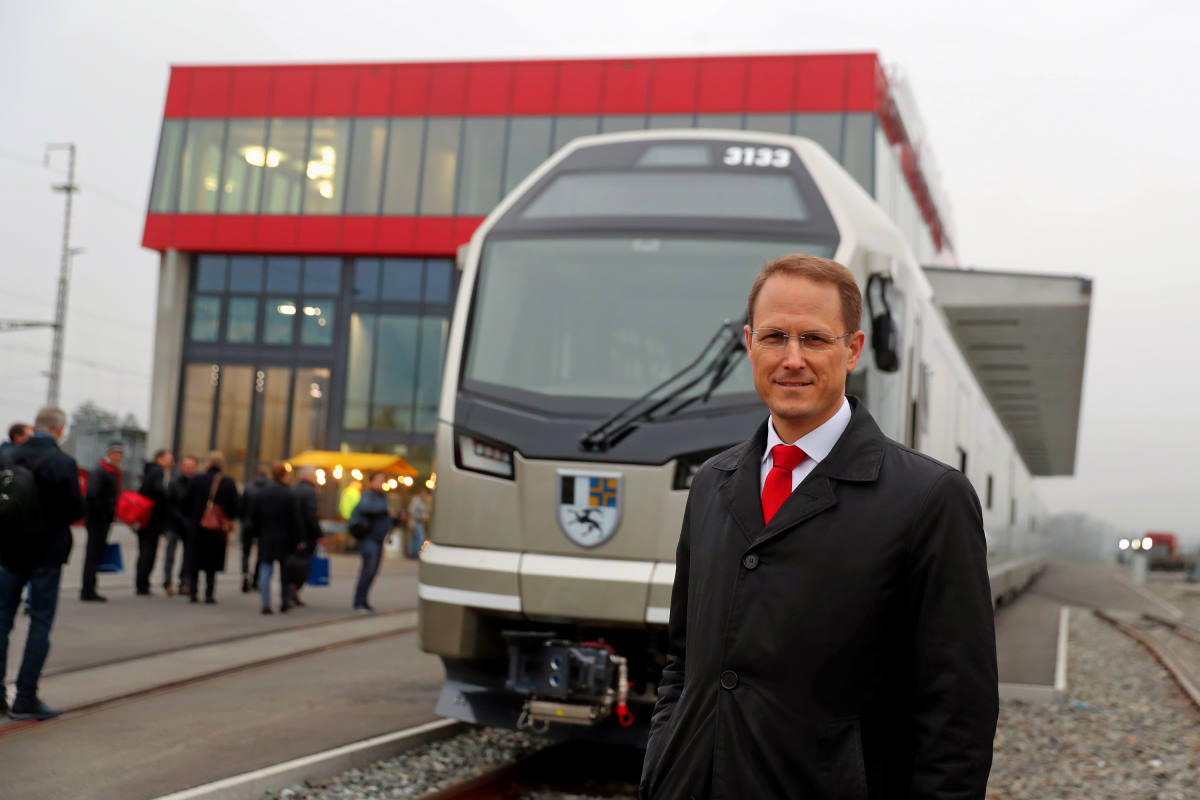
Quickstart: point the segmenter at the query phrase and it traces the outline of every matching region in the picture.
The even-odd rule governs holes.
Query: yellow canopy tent
[[[347,472],[357,469],[365,473],[378,472],[415,478],[419,473],[403,457],[392,454],[306,450],[286,460],[293,467],[309,466],[332,471],[338,466]]]

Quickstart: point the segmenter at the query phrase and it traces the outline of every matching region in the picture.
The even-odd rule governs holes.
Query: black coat
[[[282,561],[295,550],[300,534],[301,525],[298,507],[291,489],[283,482],[272,482],[256,492],[250,511],[249,523],[255,531],[258,539],[258,557],[264,563],[271,561]]]
[[[167,526],[170,517],[170,510],[167,498],[167,489],[164,471],[156,462],[152,461],[146,464],[143,475],[139,493],[151,500],[154,504],[148,523],[142,532],[158,534]]]
[[[166,497],[168,512],[167,527],[185,537],[190,527],[190,510],[188,506],[189,489],[194,476],[187,476],[180,474],[174,477],[167,486]]]
[[[707,461],[694,478],[679,543],[669,626],[669,653],[653,717],[641,788],[644,796],[657,800],[673,798],[984,798],[998,709],[994,631],[981,512],[974,490],[961,473],[884,437],[867,411],[852,398],[852,420],[833,450],[793,492],[767,527],[762,524],[759,469],[766,442],[766,422],[754,438]]]
[[[85,505],[85,523],[89,530],[107,531],[114,519],[120,486],[118,472],[108,470],[101,461],[89,473]]]
[[[299,535],[298,544],[304,544],[308,553],[312,553],[319,538],[323,535],[319,522],[318,510],[319,500],[316,488],[312,483],[305,481],[300,481],[293,490],[299,517]]]
[[[231,520],[237,518],[239,499],[236,484],[232,478],[224,475],[216,467],[211,467],[204,473],[195,475],[189,484],[187,500],[189,519],[194,537],[194,569],[201,571],[224,571],[228,535],[201,527],[200,522],[207,504],[213,480],[220,480],[213,500]]]
[[[34,435],[22,444],[8,451],[6,455],[15,464],[20,464],[32,469],[41,459],[46,458],[33,472],[38,491],[42,517],[42,530],[31,533],[39,539],[33,549],[33,567],[50,567],[64,565],[69,557],[73,542],[70,525],[83,517],[85,509],[79,485],[79,472],[75,459],[60,450],[55,440],[48,436]],[[50,448],[57,452],[49,457],[44,456]],[[5,565],[20,570],[24,565]]]

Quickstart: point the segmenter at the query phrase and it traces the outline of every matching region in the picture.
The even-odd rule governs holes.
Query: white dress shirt
[[[792,492],[808,476],[818,463],[828,456],[845,430],[851,418],[851,410],[847,399],[843,398],[843,402],[834,416],[812,431],[793,442],[784,442],[776,431],[773,418],[769,419],[766,447],[762,459],[760,471],[760,494],[765,484],[765,480],[773,465],[772,449],[777,445],[784,444],[797,445],[807,456],[792,471]]]

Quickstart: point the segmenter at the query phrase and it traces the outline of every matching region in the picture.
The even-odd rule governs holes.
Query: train
[[[965,445],[977,460],[969,474],[989,496],[984,513],[991,549],[1014,529],[1008,508],[1040,509],[1028,471],[958,347],[910,245],[874,199],[818,144],[806,138],[768,133],[688,129],[616,133],[578,138],[554,154],[505,197],[460,251],[460,293],[449,331],[435,442],[436,504],[418,574],[420,645],[444,662],[446,677],[436,713],[474,723],[625,742],[644,740],[665,655],[675,551],[691,478],[706,459],[748,438],[768,412],[753,388],[742,332],[748,290],[762,264],[786,253],[803,252],[835,259],[853,271],[867,299],[866,352],[847,383],[887,435],[966,471]],[[992,504],[992,491],[1011,502]]]

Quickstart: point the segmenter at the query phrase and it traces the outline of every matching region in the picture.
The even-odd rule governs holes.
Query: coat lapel
[[[753,437],[738,450],[732,451],[714,465],[718,469],[728,473],[719,490],[729,509],[731,515],[746,540],[747,544],[751,544],[762,534],[763,526],[760,486],[760,471],[762,455],[766,440],[768,422],[764,421],[759,427]]]

